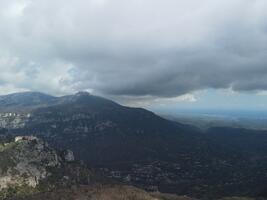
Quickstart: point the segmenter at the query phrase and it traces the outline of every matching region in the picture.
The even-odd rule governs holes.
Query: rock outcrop
[[[75,159],[73,152],[70,150],[65,150],[63,153],[63,157],[65,161],[69,162],[73,162]]]
[[[55,150],[49,148],[47,144],[41,140],[34,137],[26,136],[28,137],[16,137],[14,142],[2,144],[0,148],[0,190],[7,188],[11,186],[22,186],[26,185],[32,187],[36,187],[40,181],[46,178],[51,175],[48,168],[53,168],[60,167],[61,163],[60,161],[61,159],[57,154]]]
[[[63,186],[65,187],[74,185],[87,184],[93,180],[93,173],[86,167],[79,162],[75,162],[73,151],[68,150],[61,152],[59,152],[49,147],[47,143],[37,137],[31,136],[18,136],[11,142],[4,142],[0,143],[0,200],[13,198],[14,196],[17,197],[25,196],[36,193],[48,191]]]

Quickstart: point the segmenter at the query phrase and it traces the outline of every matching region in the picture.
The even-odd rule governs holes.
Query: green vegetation
[[[9,143],[0,143],[0,152],[7,151],[5,150],[11,149],[17,144],[15,142],[11,142]]]
[[[4,144],[0,144],[0,174],[6,173],[8,169],[14,167],[15,165],[15,163],[12,157],[12,153],[16,144],[15,142],[11,142],[13,143]]]
[[[34,152],[30,152],[35,149],[34,148],[33,144],[31,142],[27,143],[13,142],[9,142],[11,143],[4,143],[0,144],[0,176],[5,177],[14,177],[18,180],[14,180],[10,182],[10,183],[6,185],[4,184],[5,189],[0,190],[0,200],[10,199],[12,197],[22,197],[33,194],[37,192],[44,191],[43,187],[41,191],[41,188],[37,187],[36,188],[32,187],[28,184],[26,180],[29,178],[30,174],[25,173],[27,172],[21,174],[21,172],[16,169],[17,163],[18,165],[20,161],[23,162],[29,162],[28,158],[27,157]],[[19,155],[23,152],[25,152],[24,156]],[[22,159],[23,161],[20,160]],[[42,164],[41,162],[40,165]]]
[[[6,189],[4,189],[1,191],[0,192],[0,200],[5,200],[10,199],[16,196],[16,197],[21,198],[34,194],[39,192],[40,191],[36,188],[30,187],[26,185],[19,186],[13,185],[12,185]]]

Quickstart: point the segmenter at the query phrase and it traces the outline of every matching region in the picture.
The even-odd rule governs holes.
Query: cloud
[[[180,95],[176,97],[156,97],[147,95],[145,96],[129,96],[125,95],[119,96],[113,96],[115,95],[109,96],[113,99],[117,102],[118,102],[124,105],[135,107],[145,107],[153,110],[155,105],[157,106],[161,106],[176,107],[174,106],[178,103],[185,105],[189,105],[192,106],[192,105],[197,103],[198,102],[198,98],[195,96],[199,94],[193,94],[187,93],[189,94]]]
[[[32,90],[37,90],[57,95],[70,93],[79,90],[89,90],[102,95],[141,97],[149,96],[155,98],[171,98],[183,95],[189,95],[195,91],[210,88],[219,89],[230,88],[234,91],[267,91],[267,16],[266,12],[267,4],[265,0],[205,0],[201,1],[193,0],[182,1],[178,0],[127,0],[71,0],[67,1],[59,0],[2,0],[0,10],[0,93],[6,92],[6,88],[13,88],[9,91]]]

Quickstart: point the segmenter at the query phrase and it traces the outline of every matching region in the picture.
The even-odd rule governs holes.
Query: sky
[[[97,95],[101,95],[128,105],[162,109],[197,108],[250,109],[267,110],[267,0],[126,0],[0,0],[0,94],[5,94],[24,91],[39,91],[58,96],[85,90]]]

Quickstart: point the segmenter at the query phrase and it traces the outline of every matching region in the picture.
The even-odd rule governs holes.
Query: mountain
[[[179,133],[181,141],[187,137],[189,132],[191,137],[198,137],[193,127],[188,126],[166,120],[144,109],[124,107],[112,101],[83,92],[80,92],[76,94],[62,97],[48,98],[47,102],[42,101],[38,104],[34,103],[34,110],[31,106],[31,110],[24,114],[19,113],[21,106],[27,104],[26,108],[29,108],[29,104],[22,101],[26,98],[20,98],[20,95],[25,96],[25,93],[15,95],[23,102],[11,105],[11,109],[20,105],[20,109],[18,112],[8,113],[9,117],[3,112],[0,122],[4,128],[9,128],[12,132],[20,134],[36,134],[44,138],[57,147],[62,148],[70,148],[77,154],[78,158],[85,160],[88,164],[93,165],[111,162],[118,162],[128,160],[133,161],[143,159],[147,160],[150,156],[152,160],[158,157],[166,157],[167,153],[169,147],[162,146],[162,142],[176,137],[175,133]],[[161,149],[162,153],[160,154],[155,149]],[[27,98],[27,103],[31,98]],[[9,106],[4,106],[8,110]],[[37,96],[34,92],[32,95]],[[30,96],[28,92],[26,96]],[[121,151],[122,147],[125,151]]]
[[[0,111],[3,112],[13,112],[11,111],[18,112],[25,112],[34,108],[37,107],[48,105],[54,102],[56,99],[55,97],[38,92],[25,92],[23,93],[17,93],[1,96],[0,97]]]
[[[218,127],[210,129],[204,132],[192,126],[182,124],[164,119],[145,109],[125,107],[107,99],[84,92],[80,92],[76,94],[60,97],[53,97],[37,93],[22,93],[11,95],[16,97],[9,106],[6,101],[0,102],[0,108],[5,108],[0,111],[0,125],[3,129],[1,138],[7,138],[11,135],[34,135],[44,139],[53,147],[60,149],[71,149],[78,159],[82,160],[89,166],[101,171],[106,176],[151,191],[158,191],[211,199],[229,196],[247,196],[266,197],[266,192],[267,177],[266,173],[267,159],[267,136],[266,131],[261,131]],[[9,99],[10,95],[0,97],[0,99]]]

